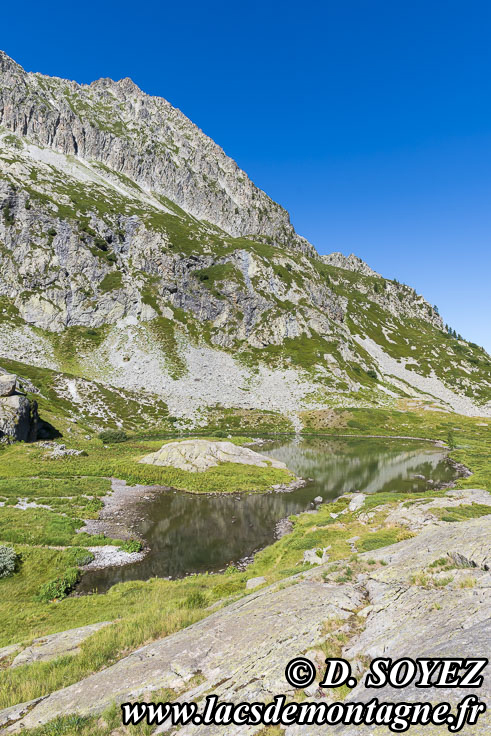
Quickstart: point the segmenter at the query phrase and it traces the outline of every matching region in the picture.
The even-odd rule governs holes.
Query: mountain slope
[[[309,244],[295,234],[286,211],[255,186],[221,148],[164,99],[145,95],[129,78],[114,82],[109,79],[101,79],[88,85],[26,72],[4,53],[0,51],[0,72],[2,76],[0,95],[0,123],[11,131],[26,137],[38,145],[87,160],[95,160],[128,177],[143,188],[168,197],[193,216],[218,226],[233,236],[261,235],[298,248],[309,250]]]
[[[79,411],[91,404],[76,387],[94,379],[102,386],[128,390],[166,403],[172,416],[205,424],[212,407],[270,410],[288,416],[299,429],[298,411],[333,406],[396,405],[399,400],[409,398],[468,414],[490,416],[491,365],[483,349],[448,335],[436,310],[408,286],[384,279],[354,256],[322,256],[292,229],[287,212],[258,189],[225,153],[164,99],[146,96],[129,80],[100,80],[87,86],[26,72],[0,51],[0,357],[64,374],[53,384],[66,387]]]

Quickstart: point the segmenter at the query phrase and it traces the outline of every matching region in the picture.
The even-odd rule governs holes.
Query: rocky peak
[[[296,234],[286,211],[255,186],[233,160],[182,113],[163,98],[148,96],[129,77],[116,82],[107,78],[85,85],[36,73],[27,73],[3,52],[0,58],[0,124],[10,132],[23,136],[27,141],[87,161],[97,161],[130,178],[146,190],[166,197],[193,216],[217,226],[233,237],[267,237],[271,242],[317,257],[316,251],[307,241]]]
[[[3,51],[0,48],[0,71],[4,72],[9,71],[14,71],[18,72],[25,74],[24,69]]]

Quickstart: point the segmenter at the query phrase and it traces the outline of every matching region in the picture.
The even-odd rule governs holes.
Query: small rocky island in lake
[[[260,467],[270,467],[287,470],[286,464],[273,458],[269,458],[246,447],[240,446],[228,441],[215,441],[203,439],[190,439],[188,440],[170,442],[163,445],[161,449],[142,458],[139,462],[159,466],[170,466],[182,470],[193,472],[203,472],[222,463],[231,463],[249,465]]]

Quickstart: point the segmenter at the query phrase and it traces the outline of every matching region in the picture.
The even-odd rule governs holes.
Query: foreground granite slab
[[[355,664],[359,685],[350,693],[349,700],[366,700],[374,696],[360,684],[368,658],[381,655],[395,658],[407,656],[488,656],[491,649],[491,572],[491,515],[464,522],[428,525],[415,537],[358,557],[373,566],[344,583],[336,582],[342,562],[323,566],[250,594],[182,631],[144,647],[110,667],[30,705],[30,711],[19,717],[19,707],[2,733],[10,733],[47,722],[63,713],[98,714],[112,703],[139,698],[165,686],[186,692],[181,699],[200,700],[206,693],[215,692],[221,700],[269,701],[278,693],[295,694],[284,679],[284,667],[291,658],[305,653],[313,658],[329,627],[329,621],[347,634],[343,654]],[[251,734],[260,729],[249,727],[210,727],[189,725],[179,730],[185,736]],[[370,727],[329,727],[315,727],[315,736],[329,733],[373,736],[380,732]],[[421,692],[410,687],[401,692],[385,688],[376,692],[379,699],[402,701],[421,700]],[[427,700],[456,703],[472,690],[431,690]],[[443,557],[453,568],[442,585],[442,574],[428,565]],[[475,736],[491,732],[486,715],[466,733]],[[486,702],[491,694],[491,679],[488,673],[477,695]],[[288,727],[285,736],[311,735],[307,727]],[[186,691],[186,683],[200,673],[202,684]],[[422,584],[421,572],[430,569],[433,583]],[[308,699],[326,698],[326,693],[314,688]],[[441,728],[425,726],[421,734],[443,733]],[[410,734],[420,733],[416,727]]]

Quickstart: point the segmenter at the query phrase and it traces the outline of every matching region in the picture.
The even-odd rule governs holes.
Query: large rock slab
[[[8,645],[0,648],[0,662],[10,657],[21,649],[23,645],[17,644],[11,644],[13,645]]]
[[[488,657],[491,650],[491,620],[489,614],[491,602],[491,515],[467,522],[429,526],[419,535],[409,540],[359,556],[386,564],[365,576],[364,586],[371,604],[359,613],[367,619],[364,629],[348,643],[342,652],[345,659],[357,661],[361,657],[371,660],[376,657],[403,658]],[[483,686],[477,690],[465,688],[420,689],[413,682],[402,690],[386,686],[375,690],[364,688],[362,677],[358,677],[358,685],[347,698],[347,702],[367,702],[375,697],[381,702],[449,702],[453,707],[469,694],[476,694],[482,702],[488,702],[491,695],[491,673],[487,667]],[[316,728],[316,736],[364,736],[388,736],[388,729],[354,726],[324,726]],[[491,719],[488,713],[482,715],[476,725],[465,727],[460,733],[470,736],[487,736],[491,731]],[[442,727],[428,725],[423,727],[411,727],[410,734],[433,736],[441,735]],[[442,558],[455,565],[454,569],[439,573],[429,565]],[[285,736],[306,736],[301,726],[286,728]],[[431,580],[420,581],[414,576],[424,571],[438,583],[433,587]],[[467,588],[470,579],[473,585]]]
[[[166,443],[156,452],[147,455],[139,462],[159,466],[167,466],[191,472],[202,472],[223,463],[235,463],[260,467],[271,467],[283,469],[287,469],[285,464],[275,459],[267,457],[248,448],[239,446],[227,441],[213,441],[202,439],[191,439],[187,440]]]
[[[80,644],[95,632],[111,623],[110,620],[73,629],[39,638],[33,641],[32,645],[22,650],[14,659],[11,666],[13,668],[26,664],[30,664],[34,662],[47,661],[61,656],[78,654],[80,650]]]
[[[423,498],[411,503],[406,500],[398,504],[395,508],[391,510],[386,518],[385,523],[405,526],[414,531],[419,530],[428,524],[434,524],[441,519],[437,512],[444,508],[454,508],[476,504],[491,506],[491,493],[481,489],[455,489],[447,491],[443,497],[439,497],[428,500]],[[364,516],[359,518],[364,521]]]
[[[51,695],[40,702],[20,721],[11,727],[13,731],[35,726],[67,713],[98,713],[112,703],[140,697],[146,692],[165,687],[180,690],[199,672],[206,680],[206,685],[223,698],[235,700],[252,697],[260,700],[285,690],[284,669],[289,660],[315,645],[322,634],[323,623],[329,618],[346,619],[363,603],[363,593],[354,586],[326,585],[321,580],[312,580],[307,577],[291,587],[271,586],[241,599],[184,630],[142,648],[110,667]]]

